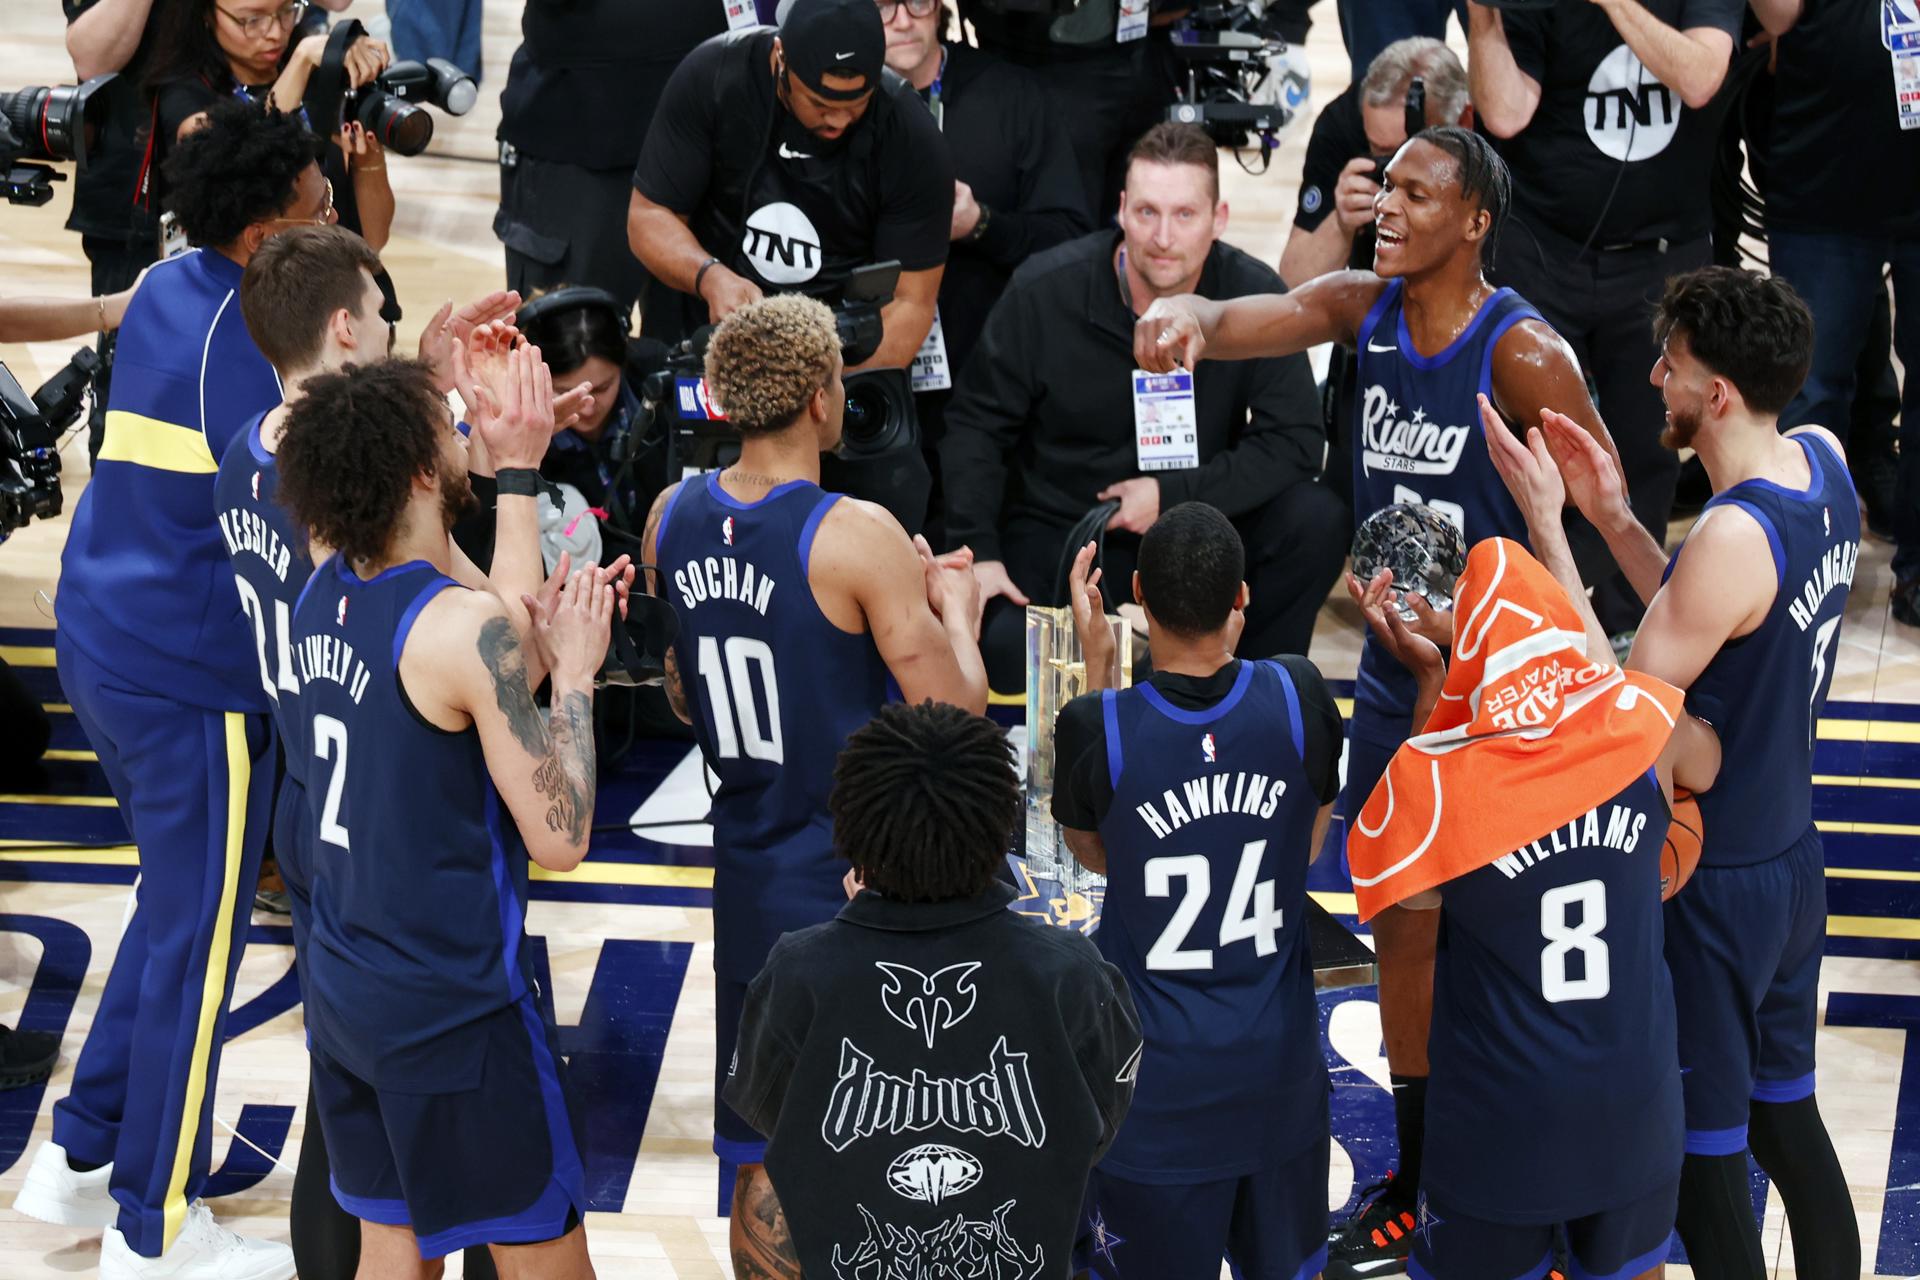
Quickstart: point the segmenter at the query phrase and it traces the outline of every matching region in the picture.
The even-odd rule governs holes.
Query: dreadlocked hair
[[[291,404],[277,452],[278,495],[301,528],[354,563],[379,559],[388,549],[406,511],[415,477],[434,473],[446,420],[446,404],[433,385],[431,371],[421,362],[392,359],[319,375],[302,384],[301,393]]]
[[[838,758],[829,803],[838,851],[852,862],[865,886],[891,899],[910,903],[973,898],[989,887],[1011,845],[1021,813],[1021,797],[1005,732],[990,720],[953,706],[926,701],[916,706],[889,704],[850,738]]]
[[[1512,180],[1508,166],[1486,138],[1468,129],[1448,124],[1423,130],[1414,137],[1438,147],[1454,158],[1463,195],[1478,208],[1487,212],[1491,220],[1482,253],[1483,261],[1493,262],[1498,239],[1512,205]]]

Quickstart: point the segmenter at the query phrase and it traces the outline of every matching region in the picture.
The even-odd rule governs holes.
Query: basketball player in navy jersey
[[[529,858],[560,871],[577,865],[587,851],[594,795],[593,679],[605,655],[616,594],[609,570],[582,570],[552,603],[524,596],[531,644],[497,596],[456,582],[450,528],[471,501],[463,439],[423,364],[387,361],[309,377],[287,414],[278,454],[281,498],[297,523],[334,552],[312,575],[294,611],[292,637],[308,788],[311,912],[305,991],[315,1099],[330,1151],[335,1198],[361,1221],[360,1275],[428,1277],[448,1251],[487,1244],[504,1275],[591,1277],[581,1219],[587,1199],[552,1026],[543,1019],[524,942]],[[535,352],[511,352],[503,418],[551,424],[551,379]],[[553,710],[542,713],[530,691],[550,673]]]
[[[297,970],[303,974],[309,919],[305,839],[307,753],[299,738],[298,683],[290,641],[291,614],[317,559],[323,564],[329,550],[302,535],[277,499],[278,472],[275,456],[291,402],[311,376],[386,357],[392,343],[392,329],[383,318],[378,256],[358,235],[338,225],[292,228],[269,241],[250,259],[240,283],[240,305],[249,332],[280,378],[286,400],[245,425],[223,457],[215,486],[217,519],[232,559],[243,611],[248,619],[286,770],[275,801],[274,848],[289,890]],[[295,1263],[310,1280],[350,1277],[357,1266],[360,1225],[333,1202],[323,1130],[310,1097],[290,1215]],[[522,594],[538,590],[541,567],[534,496],[502,495],[493,584],[455,548],[453,575],[470,587],[491,588],[517,608]],[[457,310],[446,305],[423,331],[422,349],[439,357],[435,383],[444,385],[462,373],[464,400],[480,400],[463,358],[457,369],[453,354],[483,330],[473,361],[484,366],[497,337],[490,322],[517,304],[517,294],[495,292]],[[539,418],[512,424],[476,408],[472,414],[501,469],[516,467],[545,447]],[[466,1259],[469,1273],[492,1274],[483,1249]]]
[[[1622,570],[1649,607],[1627,663],[1688,691],[1688,709],[1717,728],[1728,761],[1715,788],[1700,797],[1704,839],[1699,872],[1666,909],[1666,950],[1679,1012],[1687,1149],[1677,1225],[1697,1274],[1707,1280],[1752,1280],[1767,1273],[1748,1189],[1746,1151],[1766,1170],[1787,1209],[1798,1275],[1828,1280],[1860,1274],[1859,1234],[1845,1180],[1814,1098],[1818,976],[1826,929],[1823,849],[1810,809],[1814,737],[1839,653],[1837,638],[1856,564],[1860,531],[1856,496],[1841,447],[1831,432],[1815,425],[1780,434],[1776,420],[1804,379],[1811,357],[1812,318],[1789,284],[1745,271],[1712,266],[1671,280],[1654,319],[1663,354],[1650,373],[1668,405],[1667,445],[1697,450],[1715,495],[1672,559],[1628,516],[1618,465],[1551,412],[1528,447],[1490,435],[1496,462],[1526,514],[1542,558],[1571,591],[1579,582],[1555,514],[1565,492],[1603,533]]]
[[[696,731],[707,765],[720,778],[712,809],[716,868],[714,908],[717,1020],[715,1152],[737,1172],[731,1225],[737,1266],[756,1255],[747,1232],[769,1227],[772,1191],[762,1166],[766,1141],[719,1097],[731,1064],[746,988],[780,934],[832,919],[845,903],[844,864],[834,853],[828,807],[834,758],[849,734],[868,721],[894,685],[909,704],[931,699],[981,713],[988,689],[976,639],[977,592],[965,553],[936,560],[881,507],[821,490],[819,455],[839,444],[845,403],[840,346],[830,310],[793,294],[757,302],[731,314],[715,331],[707,355],[707,382],[742,440],[738,464],[663,490],[647,517],[643,553],[681,620],[666,677],[670,702]]]
[[[1478,446],[1477,395],[1488,395],[1508,422],[1536,422],[1542,406],[1564,404],[1584,428],[1604,433],[1571,349],[1522,298],[1487,283],[1483,269],[1508,210],[1511,183],[1505,165],[1482,137],[1445,126],[1424,131],[1403,145],[1387,168],[1375,206],[1376,270],[1332,272],[1287,293],[1217,302],[1190,296],[1156,301],[1136,326],[1135,356],[1144,370],[1192,369],[1196,360],[1270,356],[1336,340],[1355,348],[1358,364],[1354,470],[1355,516],[1361,519],[1396,502],[1423,502],[1458,522],[1468,545],[1490,536],[1525,537],[1524,521]],[[1397,1172],[1347,1225],[1329,1255],[1329,1275],[1336,1280],[1396,1273],[1410,1246],[1427,1070],[1425,1045],[1431,1007],[1434,918],[1395,906],[1372,922],[1380,969],[1380,1007],[1401,1152]],[[1352,716],[1342,813],[1357,813],[1406,733],[1415,691],[1412,677],[1370,638],[1364,642]],[[1445,646],[1452,621],[1415,601],[1426,634]]]
[[[1165,512],[1143,535],[1132,589],[1147,616],[1154,671],[1148,682],[1123,690],[1109,688],[1114,646],[1087,546],[1074,562],[1071,600],[1092,690],[1063,707],[1057,725],[1054,812],[1078,861],[1108,878],[1097,948],[1128,979],[1145,1038],[1133,1108],[1089,1181],[1082,1263],[1103,1280],[1216,1277],[1226,1257],[1243,1280],[1310,1280],[1321,1272],[1327,1250],[1328,1082],[1305,932],[1307,870],[1328,823],[1338,786],[1341,718],[1319,673],[1304,656],[1252,662],[1233,657],[1248,596],[1241,539],[1229,519],[1205,503],[1183,503]]]
[[[1461,635],[1452,671],[1437,646],[1407,628],[1382,579],[1361,600],[1371,631],[1418,679],[1414,738],[1401,747],[1349,844],[1363,916],[1394,899],[1413,909],[1440,908],[1426,1154],[1410,1273],[1421,1280],[1510,1280],[1547,1273],[1561,1231],[1577,1275],[1614,1280],[1657,1278],[1670,1247],[1682,1158],[1682,1106],[1673,993],[1662,951],[1662,851],[1673,786],[1711,787],[1721,758],[1713,731],[1682,712],[1680,690],[1617,666],[1583,594],[1577,601],[1514,541],[1490,539],[1474,547],[1455,597]]]

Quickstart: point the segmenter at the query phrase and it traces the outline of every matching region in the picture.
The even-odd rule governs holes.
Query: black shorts
[[[740,1022],[748,988],[746,982],[734,982],[716,974],[716,1046],[714,1080],[714,1152],[723,1161],[737,1165],[764,1163],[768,1140],[727,1104],[723,1096],[725,1085],[733,1069]]]
[[[584,1173],[553,1036],[530,996],[487,1017],[478,1082],[473,1087],[439,1094],[375,1088],[314,1047],[312,1086],[332,1165],[332,1190],[342,1209],[368,1222],[412,1228],[422,1257],[430,1260],[473,1245],[534,1243],[564,1236],[585,1211]]]

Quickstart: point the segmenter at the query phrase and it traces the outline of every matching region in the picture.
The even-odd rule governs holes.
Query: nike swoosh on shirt
[[[778,154],[781,158],[792,159],[806,159],[813,158],[810,153],[802,153],[791,150],[783,141],[778,148]]]
[[[1346,1264],[1349,1270],[1358,1275],[1364,1276],[1376,1273],[1388,1274],[1406,1270],[1405,1258],[1390,1258],[1371,1262],[1350,1262]]]
[[[1367,345],[1367,351],[1374,353],[1391,353],[1397,351],[1397,346],[1389,346],[1383,347],[1375,345],[1370,338]]]
[[[844,53],[836,53],[835,58],[838,60],[845,60],[854,56],[855,51],[849,51]]]

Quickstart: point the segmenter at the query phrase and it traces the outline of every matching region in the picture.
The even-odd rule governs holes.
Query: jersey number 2
[[[1598,879],[1560,886],[1541,894],[1541,933],[1547,944],[1541,955],[1541,991],[1546,1002],[1555,1003],[1606,998],[1610,991],[1609,948],[1600,935],[1607,922],[1605,883]],[[1569,959],[1576,953],[1582,957],[1582,977],[1569,977]],[[1579,923],[1569,926],[1568,915],[1577,903]]]
[[[1187,888],[1172,917],[1146,955],[1146,968],[1159,971],[1208,970],[1214,968],[1212,948],[1187,949],[1182,946],[1210,896],[1210,861],[1202,854],[1150,858],[1143,866],[1146,896],[1162,898],[1171,896],[1173,877],[1184,879]],[[1271,956],[1278,950],[1277,934],[1284,925],[1284,911],[1275,907],[1275,882],[1257,880],[1266,840],[1255,840],[1244,845],[1218,935],[1219,946],[1245,940],[1254,940],[1258,956]]]
[[[317,759],[331,762],[331,767],[319,830],[320,840],[344,850],[350,849],[348,830],[338,821],[348,752],[346,726],[336,718],[317,713],[313,718],[314,751]]]
[[[746,757],[780,764],[784,761],[779,699],[772,650],[765,641],[745,636],[730,636],[722,646],[714,636],[700,636],[697,653],[700,674],[706,684],[712,708],[715,735],[720,756],[726,759]],[[763,727],[754,693],[751,668],[759,667],[767,711],[767,722]]]

